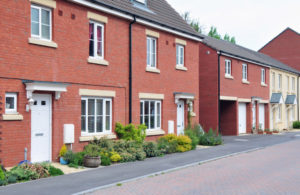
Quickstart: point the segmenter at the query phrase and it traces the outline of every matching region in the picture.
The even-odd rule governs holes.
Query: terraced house
[[[182,133],[187,121],[187,111],[191,112],[193,123],[199,123],[199,43],[202,37],[193,30],[165,0],[27,0],[21,1],[1,0],[0,11],[2,15],[0,37],[0,92],[1,136],[0,155],[2,163],[7,167],[24,160],[24,153],[31,162],[51,161],[56,160],[62,143],[68,143],[74,151],[79,151],[89,141],[96,137],[116,138],[114,128],[115,122],[140,124],[145,123],[148,127],[147,132],[148,140],[167,133]]]

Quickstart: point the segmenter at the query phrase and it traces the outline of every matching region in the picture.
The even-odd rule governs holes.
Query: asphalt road
[[[282,135],[274,135],[270,136],[266,135],[254,135],[234,137],[224,137],[225,144],[221,146],[197,150],[179,154],[167,155],[163,157],[153,158],[140,162],[135,162],[116,165],[108,167],[95,169],[79,173],[44,179],[19,184],[0,187],[0,194],[21,194],[25,195],[30,194],[75,194],[86,193],[99,188],[110,185],[114,185],[125,180],[129,180],[150,175],[169,170],[180,168],[201,162],[247,151],[257,150],[266,147],[299,139],[300,137],[295,135],[300,134],[300,132],[294,132],[292,133],[286,133]]]
[[[118,194],[127,195],[179,195],[229,195],[235,195],[260,194],[265,195],[300,194],[300,152],[299,154],[300,139],[276,145],[252,152],[238,155],[203,164],[198,165],[172,172],[152,177],[145,178],[126,183],[123,183],[116,186],[99,190],[91,193],[95,195],[101,194],[110,195]]]

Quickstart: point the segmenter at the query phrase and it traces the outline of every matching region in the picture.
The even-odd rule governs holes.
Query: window
[[[295,79],[296,78],[292,77],[292,91],[295,91]]]
[[[47,40],[51,40],[52,38],[52,34],[51,13],[51,9],[46,8],[37,6],[35,5],[31,5],[31,36],[35,38]]]
[[[156,39],[151,37],[147,37],[147,66],[149,67],[156,68],[156,52],[157,42],[156,44],[157,40]]]
[[[291,111],[292,112],[291,116],[291,120],[294,121],[295,119],[295,106],[293,104]]]
[[[91,21],[90,20],[89,27],[89,56],[92,57],[103,59],[104,57],[104,25],[102,24]]]
[[[278,89],[281,89],[282,84],[281,86],[282,82],[281,79],[282,81],[282,75],[280,73],[278,76]]]
[[[265,84],[265,69],[261,69],[261,83],[264,84]]]
[[[161,101],[147,100],[144,100],[140,101],[140,120],[141,124],[145,124],[146,125],[148,130],[161,129]]]
[[[81,125],[82,133],[85,134],[101,134],[110,133],[112,128],[111,129],[112,119],[112,101],[111,99],[99,98],[82,98],[81,101]]]
[[[247,64],[242,64],[242,79],[246,81],[247,81]]]
[[[142,4],[146,4],[146,0],[134,0],[134,1]]]
[[[184,66],[184,46],[180,45],[177,44],[176,47],[176,64],[180,66]]]
[[[289,76],[286,76],[286,78],[287,84],[286,82],[287,86],[287,92],[291,91],[290,90],[289,80]]]
[[[225,75],[231,75],[231,61],[229,60],[225,60]]]
[[[272,86],[274,90],[275,88],[275,73],[272,73]]]
[[[282,111],[282,108],[280,104],[278,107],[278,114],[277,112],[278,116],[277,118],[279,122],[280,120],[281,122],[281,117],[282,113],[281,115]]]
[[[17,94],[15,93],[6,93],[5,96],[5,113],[17,113]]]

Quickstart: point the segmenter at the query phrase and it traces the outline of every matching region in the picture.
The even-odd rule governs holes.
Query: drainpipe
[[[132,123],[132,26],[136,21],[136,16],[133,16],[133,20],[129,25],[129,123]]]
[[[297,81],[297,86],[296,84],[297,88],[297,119],[299,122],[299,101],[298,103],[299,99],[299,76],[298,74]]]
[[[220,122],[220,117],[221,115],[220,110],[221,112],[220,107],[220,103],[221,105],[220,98],[220,59],[221,53],[219,50],[218,55],[218,132],[221,133]]]

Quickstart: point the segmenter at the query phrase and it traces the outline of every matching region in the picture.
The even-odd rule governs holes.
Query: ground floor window
[[[85,134],[98,134],[107,133],[111,132],[112,116],[112,101],[111,99],[101,98],[93,98],[87,97],[81,99],[81,125],[82,133]]]
[[[140,123],[146,125],[148,130],[161,129],[161,101],[151,100],[141,100],[140,103]]]

